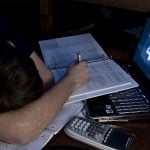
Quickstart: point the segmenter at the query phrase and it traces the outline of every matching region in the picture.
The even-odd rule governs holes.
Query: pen
[[[128,122],[128,119],[114,119],[110,118],[106,118],[104,119],[98,119],[98,122]]]
[[[81,62],[81,54],[77,53],[77,56],[78,62]]]

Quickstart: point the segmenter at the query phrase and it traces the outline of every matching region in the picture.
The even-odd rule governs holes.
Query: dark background
[[[55,0],[54,7],[54,30],[53,28],[54,33],[58,36],[68,35],[79,34],[89,32],[93,34],[100,44],[106,47],[117,48],[115,49],[125,50],[128,48],[132,47],[136,47],[139,40],[139,37],[125,32],[125,30],[133,28],[144,27],[146,19],[149,15],[148,13],[144,13],[135,11],[128,10],[110,7],[107,7],[99,5],[86,3],[82,2],[78,2],[66,0]]]
[[[39,38],[40,34],[40,1],[38,0],[1,0],[0,3],[0,16],[1,16],[9,20],[14,24],[15,24],[19,32],[23,33],[28,39],[30,39],[35,40]]]
[[[105,7],[100,5],[84,3],[85,2],[79,2],[68,0],[54,0],[53,9],[53,30],[49,33],[43,37],[41,37],[40,22],[41,17],[40,14],[40,0],[0,0],[0,16],[3,16],[13,21],[16,25],[19,31],[30,40],[37,42],[38,40],[43,39],[52,38],[71,35],[84,33],[89,32],[93,34],[96,39],[101,45],[109,48],[113,48],[118,49],[124,51],[128,48],[136,48],[137,44],[139,40],[139,37],[125,32],[126,29],[141,27],[144,27],[145,22],[149,14],[140,12],[126,10],[117,8],[109,7]]]

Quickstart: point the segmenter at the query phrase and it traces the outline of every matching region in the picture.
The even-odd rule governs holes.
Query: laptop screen
[[[134,56],[134,61],[136,64],[142,71],[146,76],[146,78],[147,76],[149,80],[150,78],[150,18],[147,19],[147,20],[142,34]]]

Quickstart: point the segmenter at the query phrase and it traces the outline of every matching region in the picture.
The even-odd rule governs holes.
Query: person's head
[[[40,97],[43,91],[43,83],[36,68],[34,63],[30,57],[26,55],[21,53],[15,48],[3,47],[3,48],[0,52],[0,113],[1,113],[20,108],[34,101]]]

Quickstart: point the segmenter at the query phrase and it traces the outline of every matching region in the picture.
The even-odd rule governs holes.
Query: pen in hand
[[[81,62],[81,54],[77,53],[77,61],[80,62]]]

